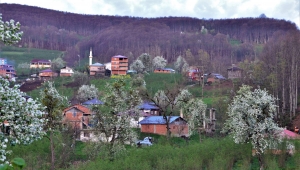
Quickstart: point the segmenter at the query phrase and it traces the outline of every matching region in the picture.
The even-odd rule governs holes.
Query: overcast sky
[[[300,0],[0,0],[0,3],[12,3],[23,4],[62,11],[83,14],[110,15],[128,16],[147,17],[179,16],[185,16],[198,18],[215,19],[237,18],[248,17],[257,17],[263,13],[270,18],[283,19],[291,21],[297,24],[299,29],[300,23]]]

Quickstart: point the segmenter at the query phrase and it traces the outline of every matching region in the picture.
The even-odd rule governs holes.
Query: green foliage
[[[182,75],[177,73],[173,74],[152,73],[151,73],[146,75],[145,74],[144,78],[146,82],[146,86],[149,93],[153,95],[154,94],[159,90],[165,90],[167,86],[168,87],[174,87],[175,84],[180,83],[183,79]]]

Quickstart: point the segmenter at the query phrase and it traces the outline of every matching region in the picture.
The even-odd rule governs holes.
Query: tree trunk
[[[262,159],[262,155],[260,154],[258,154],[258,159],[260,167],[260,170],[263,170],[264,168],[263,160]]]
[[[54,144],[53,137],[53,133],[51,130],[50,135],[50,143],[51,157],[51,170],[55,170],[55,157]]]

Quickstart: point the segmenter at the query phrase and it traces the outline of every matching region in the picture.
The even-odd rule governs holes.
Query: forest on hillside
[[[179,55],[184,57],[191,55],[196,58],[200,58],[199,50],[203,50],[209,54],[212,64],[212,71],[222,72],[227,67],[234,63],[248,59],[253,60],[256,55],[261,51],[261,46],[267,43],[278,32],[286,32],[292,30],[297,30],[296,25],[288,21],[269,18],[249,18],[227,19],[204,19],[180,17],[144,18],[124,16],[85,15],[52,10],[29,6],[13,4],[0,4],[0,9],[4,21],[12,19],[21,23],[21,30],[25,32],[19,45],[24,47],[66,51],[66,56],[65,60],[72,65],[77,65],[78,55],[82,59],[88,57],[89,48],[92,47],[95,60],[99,62],[108,62],[111,56],[120,54],[129,57],[131,62],[143,53],[147,53],[153,56],[162,56],[172,63]]]
[[[94,62],[108,62],[113,55],[120,55],[128,56],[130,63],[146,52],[153,57],[162,56],[170,63],[174,62],[178,56],[183,56],[190,65],[204,66],[205,72],[216,72],[226,75],[226,69],[234,63],[239,65],[245,73],[241,83],[248,84],[269,90],[271,94],[278,98],[277,105],[279,106],[276,117],[286,124],[296,115],[299,98],[299,92],[300,38],[300,34],[295,24],[288,21],[271,18],[264,18],[210,19],[204,19],[180,17],[147,18],[124,16],[84,15],[52,10],[29,6],[13,4],[0,4],[0,10],[4,21],[12,19],[21,23],[21,29],[24,33],[18,46],[29,48],[36,48],[65,51],[64,60],[71,66],[78,66],[78,61],[88,57],[90,46],[93,50]]]

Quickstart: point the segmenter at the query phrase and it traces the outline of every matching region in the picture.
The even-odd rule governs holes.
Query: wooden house
[[[5,77],[12,78],[16,77],[16,73],[14,67],[11,65],[0,65],[0,76]]]
[[[175,73],[175,70],[170,68],[156,68],[154,71],[154,73],[166,73],[170,74],[171,73]]]
[[[68,77],[73,75],[74,73],[73,69],[71,68],[66,66],[66,67],[61,68],[60,72],[60,76],[63,77]]]
[[[43,70],[39,72],[39,78],[42,79],[49,79],[53,77],[57,77],[58,74],[50,69],[45,69],[47,70]]]
[[[80,140],[88,140],[91,136],[91,131],[90,133],[92,125],[91,122],[93,113],[89,108],[79,104],[75,104],[77,105],[73,105],[63,110],[63,118],[62,122],[64,125],[68,125],[71,126],[76,134],[76,138]]]
[[[242,76],[242,71],[244,71],[240,68],[234,65],[233,66],[227,69],[228,77],[228,79],[232,79],[241,78]]]
[[[33,59],[32,61],[31,59],[30,68],[50,68],[51,66],[51,62],[50,60],[40,59]]]
[[[128,58],[124,56],[118,55],[117,56],[113,56],[111,59],[111,75],[125,75],[127,74],[128,66]]]
[[[149,116],[147,117],[138,123],[141,125],[141,132],[148,133],[158,134],[161,135],[165,135],[167,134],[166,123],[165,118],[164,120],[163,116]],[[189,128],[186,120],[185,120],[179,116],[171,116],[170,119],[169,124],[172,137],[173,136],[178,136],[176,137],[183,136],[189,136]]]

